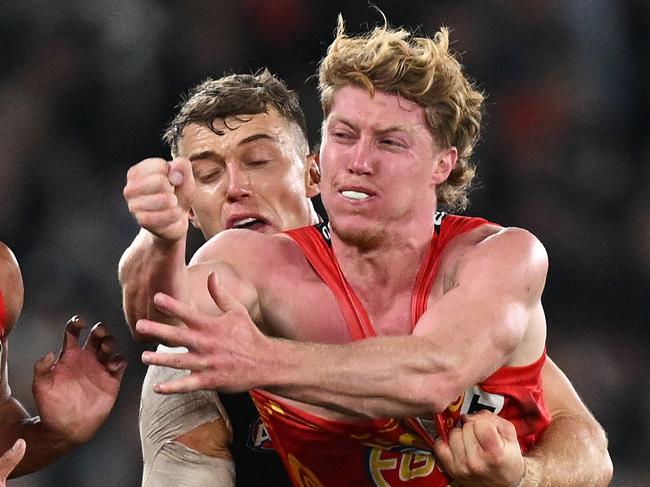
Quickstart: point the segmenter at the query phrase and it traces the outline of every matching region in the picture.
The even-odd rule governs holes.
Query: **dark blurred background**
[[[321,114],[312,75],[332,36],[337,13],[342,12],[352,32],[382,21],[364,1],[233,0],[61,0],[54,2],[3,0],[0,18],[0,238],[13,248],[25,273],[26,297],[21,324],[11,335],[10,378],[14,394],[33,409],[30,390],[32,365],[38,357],[58,347],[64,323],[72,313],[109,323],[130,363],[116,409],[97,437],[62,461],[36,474],[9,483],[15,486],[139,486],[142,464],[137,429],[139,393],[144,370],[139,361],[141,346],[133,343],[122,315],[116,271],[118,259],[138,230],[121,195],[128,167],[146,157],[168,155],[159,138],[181,93],[206,77],[269,67],[301,94],[313,144],[318,142]],[[650,254],[650,125],[647,118],[650,107],[650,3],[646,0],[425,1],[375,0],[393,25],[416,27],[429,36],[442,24],[452,27],[453,46],[469,73],[489,95],[482,142],[476,156],[481,184],[467,213],[532,230],[548,248],[551,264],[545,299],[549,330],[548,349],[609,433],[616,486],[650,485],[650,378],[648,373]]]

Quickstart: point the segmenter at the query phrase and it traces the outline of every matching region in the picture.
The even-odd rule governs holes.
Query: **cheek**
[[[206,222],[211,221],[219,216],[224,201],[223,197],[218,196],[224,192],[219,192],[217,187],[212,188],[205,188],[197,189],[192,203],[192,207],[197,218],[202,222]]]

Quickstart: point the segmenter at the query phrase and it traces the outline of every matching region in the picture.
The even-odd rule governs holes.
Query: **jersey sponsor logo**
[[[410,485],[414,479],[429,477],[436,470],[438,475],[443,478],[442,474],[439,470],[435,469],[436,465],[434,456],[429,452],[420,451],[402,452],[391,451],[376,447],[369,450],[368,461],[368,470],[369,476],[373,483],[377,487],[388,487],[398,485],[408,481]],[[427,485],[430,483],[427,479]]]
[[[262,451],[274,451],[274,449],[271,438],[262,420],[258,417],[249,427],[249,433],[247,441],[247,446],[253,450]]]
[[[505,402],[505,398],[503,395],[490,393],[483,391],[477,384],[470,389],[466,391],[462,406],[461,407],[461,414],[469,414],[484,410],[490,411],[495,414],[499,414],[502,410]]]

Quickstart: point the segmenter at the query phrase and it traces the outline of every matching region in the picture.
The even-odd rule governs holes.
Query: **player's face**
[[[417,104],[393,94],[378,91],[372,98],[366,90],[352,86],[344,86],[334,94],[331,111],[323,124],[323,137],[321,149],[322,198],[331,220],[334,232],[345,240],[372,240],[392,229],[399,231],[407,224],[431,220],[436,204],[435,187],[446,179],[454,162],[455,149],[439,150],[425,121],[423,108]]]
[[[271,233],[312,224],[312,209],[308,199],[318,194],[318,187],[311,177],[316,169],[315,162],[307,154],[306,144],[300,142],[299,129],[290,124],[273,109],[266,113],[239,116],[215,121],[213,127],[224,134],[219,135],[203,125],[191,124],[186,127],[179,142],[179,155],[190,158],[196,183],[196,190],[192,206],[192,222],[208,238],[224,230],[232,228],[244,228],[266,233]]]

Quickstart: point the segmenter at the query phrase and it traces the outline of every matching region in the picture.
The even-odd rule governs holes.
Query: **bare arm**
[[[551,416],[551,423],[535,447],[523,457],[520,450],[514,426],[505,419],[487,411],[483,411],[465,418],[464,424],[457,426],[450,431],[448,444],[441,440],[436,441],[435,452],[438,459],[449,474],[467,487],[564,487],[600,487],[608,485],[612,475],[612,465],[607,450],[607,442],[604,432],[577,395],[570,383],[559,368],[548,358],[543,370],[543,380],[546,398]]]
[[[605,486],[609,484],[613,473],[612,463],[607,448],[607,438],[603,429],[586,407],[563,372],[549,359],[543,370],[543,381],[547,406],[552,417],[552,422],[544,433],[538,445],[528,453],[526,460],[528,471],[526,479],[521,487],[540,487]]]
[[[135,330],[135,324],[139,318],[155,319],[168,322],[169,318],[159,313],[153,305],[153,297],[156,292],[164,292],[170,295],[178,297],[187,301],[188,297],[184,295],[183,291],[188,288],[184,284],[187,271],[185,260],[185,239],[169,242],[161,239],[143,228],[121,257],[119,268],[119,279],[122,287],[123,305],[127,322],[136,338],[146,338],[139,335]]]
[[[152,304],[154,292],[164,292],[185,301],[189,300],[185,256],[189,209],[194,187],[190,162],[186,159],[178,159],[170,163],[162,159],[146,159],[130,168],[127,175],[127,183],[124,189],[124,196],[132,213],[141,227],[140,232],[121,258],[119,266],[119,278],[123,293],[123,304],[128,324],[136,337],[141,339],[135,331],[135,323],[140,317],[168,321],[169,317],[159,314]]]
[[[500,366],[515,358],[528,363],[534,361],[542,352],[545,328],[539,333],[531,333],[527,326],[538,307],[546,271],[546,256],[540,244],[527,231],[510,232],[488,241],[471,256],[456,276],[458,285],[442,297],[423,315],[412,336],[378,337],[344,345],[322,345],[269,338],[262,335],[252,323],[245,309],[228,295],[229,285],[220,288],[215,281],[210,284],[210,292],[225,315],[219,318],[209,318],[163,295],[155,297],[158,308],[180,319],[194,329],[189,331],[163,329],[150,322],[140,322],[138,331],[153,334],[168,344],[188,346],[192,353],[170,357],[145,353],[145,362],[202,371],[175,383],[184,389],[213,388],[243,391],[255,387],[267,388],[285,397],[351,414],[374,417],[390,415],[407,416],[443,410],[467,388],[488,376]],[[181,389],[160,387],[159,391],[172,392]]]

